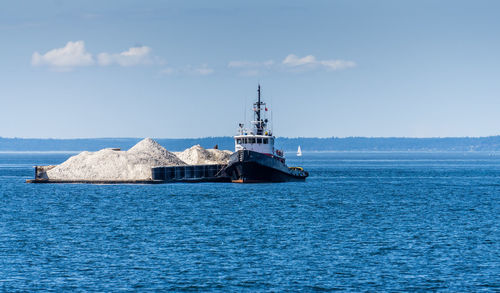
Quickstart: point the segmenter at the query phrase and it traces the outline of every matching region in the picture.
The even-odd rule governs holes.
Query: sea
[[[288,160],[290,166],[303,166],[311,175],[305,182],[264,184],[204,183],[184,183],[149,185],[29,184],[25,180],[34,178],[33,165],[59,164],[75,153],[0,153],[0,290],[6,292],[145,291],[260,292],[305,291],[401,292],[406,291],[500,292],[500,153],[482,152],[344,152],[319,153],[306,151],[300,159],[290,153]]]

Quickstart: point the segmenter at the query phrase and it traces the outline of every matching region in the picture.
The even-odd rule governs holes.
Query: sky
[[[22,0],[0,2],[0,137],[61,138],[116,137],[146,137],[173,138],[235,135],[239,123],[249,119],[258,84],[262,85],[262,96],[270,110],[274,135],[290,137],[347,137],[352,136],[399,137],[487,136],[500,134],[500,1],[438,1],[430,0],[408,1],[335,1],[126,1],[104,1]]]

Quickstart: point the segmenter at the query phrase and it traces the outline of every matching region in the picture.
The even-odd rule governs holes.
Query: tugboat
[[[252,130],[248,130],[244,128],[244,124],[239,123],[238,135],[234,136],[235,144],[235,151],[230,158],[229,163],[225,169],[226,176],[230,178],[232,182],[243,183],[278,182],[299,181],[304,181],[309,174],[300,167],[288,167],[285,162],[284,152],[274,148],[275,137],[270,129],[268,129],[268,119],[263,117],[262,111],[268,112],[267,104],[261,101],[261,90],[259,84],[257,102],[253,104],[254,120],[251,122],[253,126]]]

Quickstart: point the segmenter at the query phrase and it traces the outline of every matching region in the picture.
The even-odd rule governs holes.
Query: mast
[[[261,94],[260,83],[258,86],[258,96],[257,113],[257,121],[261,122],[260,116],[260,112],[261,98]]]
[[[254,121],[256,128],[256,134],[258,135],[262,135],[263,133],[264,126],[264,122],[261,118],[261,105],[263,104],[261,101],[261,92],[260,83],[258,86],[258,99],[257,103],[253,104],[255,105],[254,111],[255,111],[256,120]]]

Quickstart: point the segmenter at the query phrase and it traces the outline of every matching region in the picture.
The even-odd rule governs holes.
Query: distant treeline
[[[496,151],[500,151],[500,136],[491,136],[489,137],[460,137],[438,138],[403,138],[399,137],[389,138],[366,137],[328,138],[278,138],[279,144],[286,150],[296,149],[299,144],[304,151]]]
[[[84,150],[93,151],[99,150],[105,148],[120,148],[123,150],[128,150],[143,138],[95,138],[73,139],[43,139],[9,138],[4,138],[0,137],[0,151],[80,151]],[[199,144],[205,148],[212,148],[217,145],[221,149],[234,149],[233,137],[206,137],[204,138],[170,139],[153,138],[153,139],[166,148],[171,151],[181,151],[194,145]]]
[[[278,137],[276,144],[278,148],[282,148],[286,151],[295,151],[300,144],[303,151],[500,151],[500,136],[491,136],[489,137],[421,138],[372,138],[368,137],[326,138],[290,138]],[[6,138],[0,137],[0,151],[77,151],[86,150],[93,151],[105,148],[119,148],[127,150],[141,140],[141,138],[103,138],[81,139],[40,139]],[[234,150],[234,142],[232,137],[206,137],[202,138],[172,139],[154,139],[170,151],[181,151],[198,143],[205,148],[213,148],[216,144],[221,149]]]

